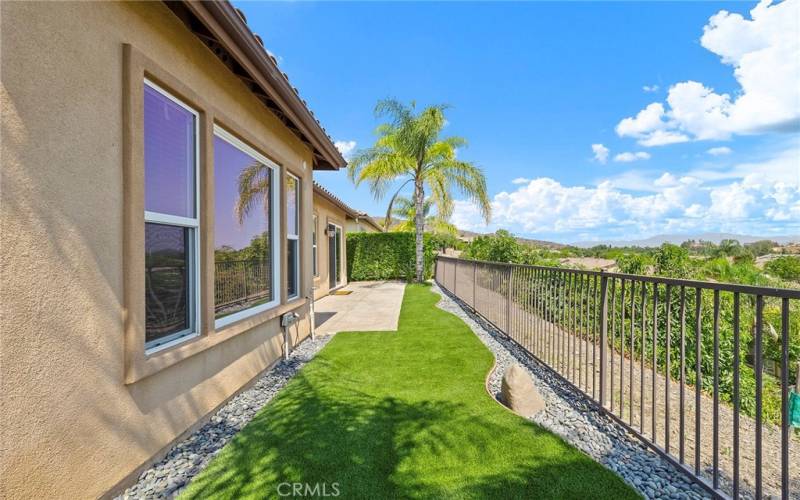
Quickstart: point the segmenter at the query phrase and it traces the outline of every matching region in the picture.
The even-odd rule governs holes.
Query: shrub
[[[768,273],[786,280],[796,280],[800,279],[800,258],[792,256],[782,256],[768,262],[765,266],[765,269]]]
[[[761,240],[744,245],[745,247],[751,251],[755,257],[765,255],[771,253],[773,248],[778,246],[777,242],[769,240]]]
[[[686,277],[689,269],[689,256],[687,250],[674,244],[665,243],[654,253],[655,271],[658,275],[680,278]]]
[[[348,233],[346,239],[348,280],[355,281],[394,279],[413,280],[415,276],[415,234],[411,232],[390,232],[386,233]],[[432,277],[433,263],[435,255],[434,249],[438,242],[433,241],[430,235],[425,234],[424,255],[424,274],[426,279]]]
[[[474,239],[467,247],[464,252],[462,257],[469,259],[494,262],[516,263],[520,263],[522,255],[521,246],[509,231],[503,230],[498,230],[495,234],[479,236]]]
[[[646,273],[648,263],[646,257],[640,254],[626,254],[621,256],[617,260],[617,265],[622,273],[642,275]]]

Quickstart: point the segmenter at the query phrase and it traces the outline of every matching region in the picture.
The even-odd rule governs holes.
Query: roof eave
[[[345,216],[357,221],[362,221],[371,226],[380,232],[384,232],[384,229],[379,225],[367,214],[356,210],[349,206],[321,185],[314,181],[313,186],[315,195],[322,197],[330,203],[339,208],[345,213]]]
[[[314,153],[314,170],[336,170],[346,166],[346,162],[330,138],[284,75],[266,51],[234,7],[228,1],[204,2],[181,0],[180,2],[195,16],[247,73],[247,75],[236,74],[241,78],[260,87],[277,106],[284,117],[284,122]]]

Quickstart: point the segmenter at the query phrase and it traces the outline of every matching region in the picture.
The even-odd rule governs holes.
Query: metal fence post
[[[508,267],[507,283],[506,306],[506,333],[509,338],[512,334],[511,329],[511,309],[512,287],[512,279],[513,267],[509,266]]]
[[[600,379],[599,398],[601,409],[606,406],[605,396],[606,394],[606,380],[605,376],[607,355],[608,347],[607,343],[608,331],[608,299],[607,295],[608,289],[608,277],[601,273],[601,320],[600,343]]]
[[[477,311],[477,294],[476,296],[477,288],[477,262],[473,260],[473,294],[472,307],[474,311]]]
[[[458,297],[457,292],[457,285],[458,269],[457,271],[458,265],[458,261],[454,259],[453,264],[454,271],[453,292],[452,290],[454,296]]]

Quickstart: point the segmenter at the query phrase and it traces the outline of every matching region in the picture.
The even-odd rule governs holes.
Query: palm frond
[[[234,209],[235,216],[240,225],[243,224],[245,219],[259,202],[263,203],[264,209],[268,210],[268,199],[270,195],[270,181],[271,169],[265,165],[259,162],[254,163],[243,169],[238,176],[238,197]]]
[[[394,204],[398,198],[401,191],[407,184],[413,181],[413,177],[403,182],[392,197],[388,205],[386,215],[384,219],[384,229],[388,231],[391,227],[392,221],[392,216],[394,212],[393,207]]]
[[[434,169],[440,171],[446,180],[446,185],[453,185],[463,195],[477,205],[487,225],[491,219],[491,203],[489,199],[485,178],[481,169],[472,163],[454,160],[440,162]]]

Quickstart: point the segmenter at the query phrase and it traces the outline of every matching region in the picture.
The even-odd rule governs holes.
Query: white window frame
[[[318,231],[318,225],[319,219],[318,214],[314,213],[313,216],[312,239],[312,268],[314,277],[319,277],[318,249],[318,240],[319,236]]]
[[[215,330],[276,307],[280,304],[280,273],[281,269],[280,246],[280,195],[275,186],[279,185],[280,169],[278,165],[226,130],[214,123],[214,136],[221,139],[270,168],[272,172],[270,176],[272,185],[271,189],[270,212],[272,216],[270,223],[270,254],[272,270],[272,280],[271,289],[273,297],[271,301],[231,314],[215,320]]]
[[[295,180],[296,200],[296,214],[295,212],[296,221],[295,226],[297,233],[289,233],[288,208],[287,209],[287,222],[286,226],[287,230],[286,239],[289,240],[297,241],[297,248],[295,254],[295,264],[294,269],[295,277],[296,293],[292,295],[288,295],[288,285],[287,288],[287,300],[295,299],[300,296],[300,279],[301,275],[300,270],[300,254],[301,250],[299,240],[301,216],[301,189],[300,179],[287,171],[286,174],[287,181],[290,177]],[[288,200],[288,189],[286,199]],[[287,275],[287,286],[288,284],[288,273]],[[287,273],[292,270],[287,269]],[[286,189],[286,183],[283,188]]]
[[[191,294],[194,300],[188,300],[190,328],[145,343],[145,354],[149,355],[189,340],[200,335],[201,323],[200,256],[200,225],[199,221],[200,205],[200,191],[199,187],[200,173],[200,113],[189,106],[149,79],[145,78],[143,83],[193,115],[194,121],[194,217],[190,218],[144,210],[144,223],[153,223],[177,227],[190,228],[190,238],[188,243],[187,266],[191,270],[188,274],[187,292]]]

